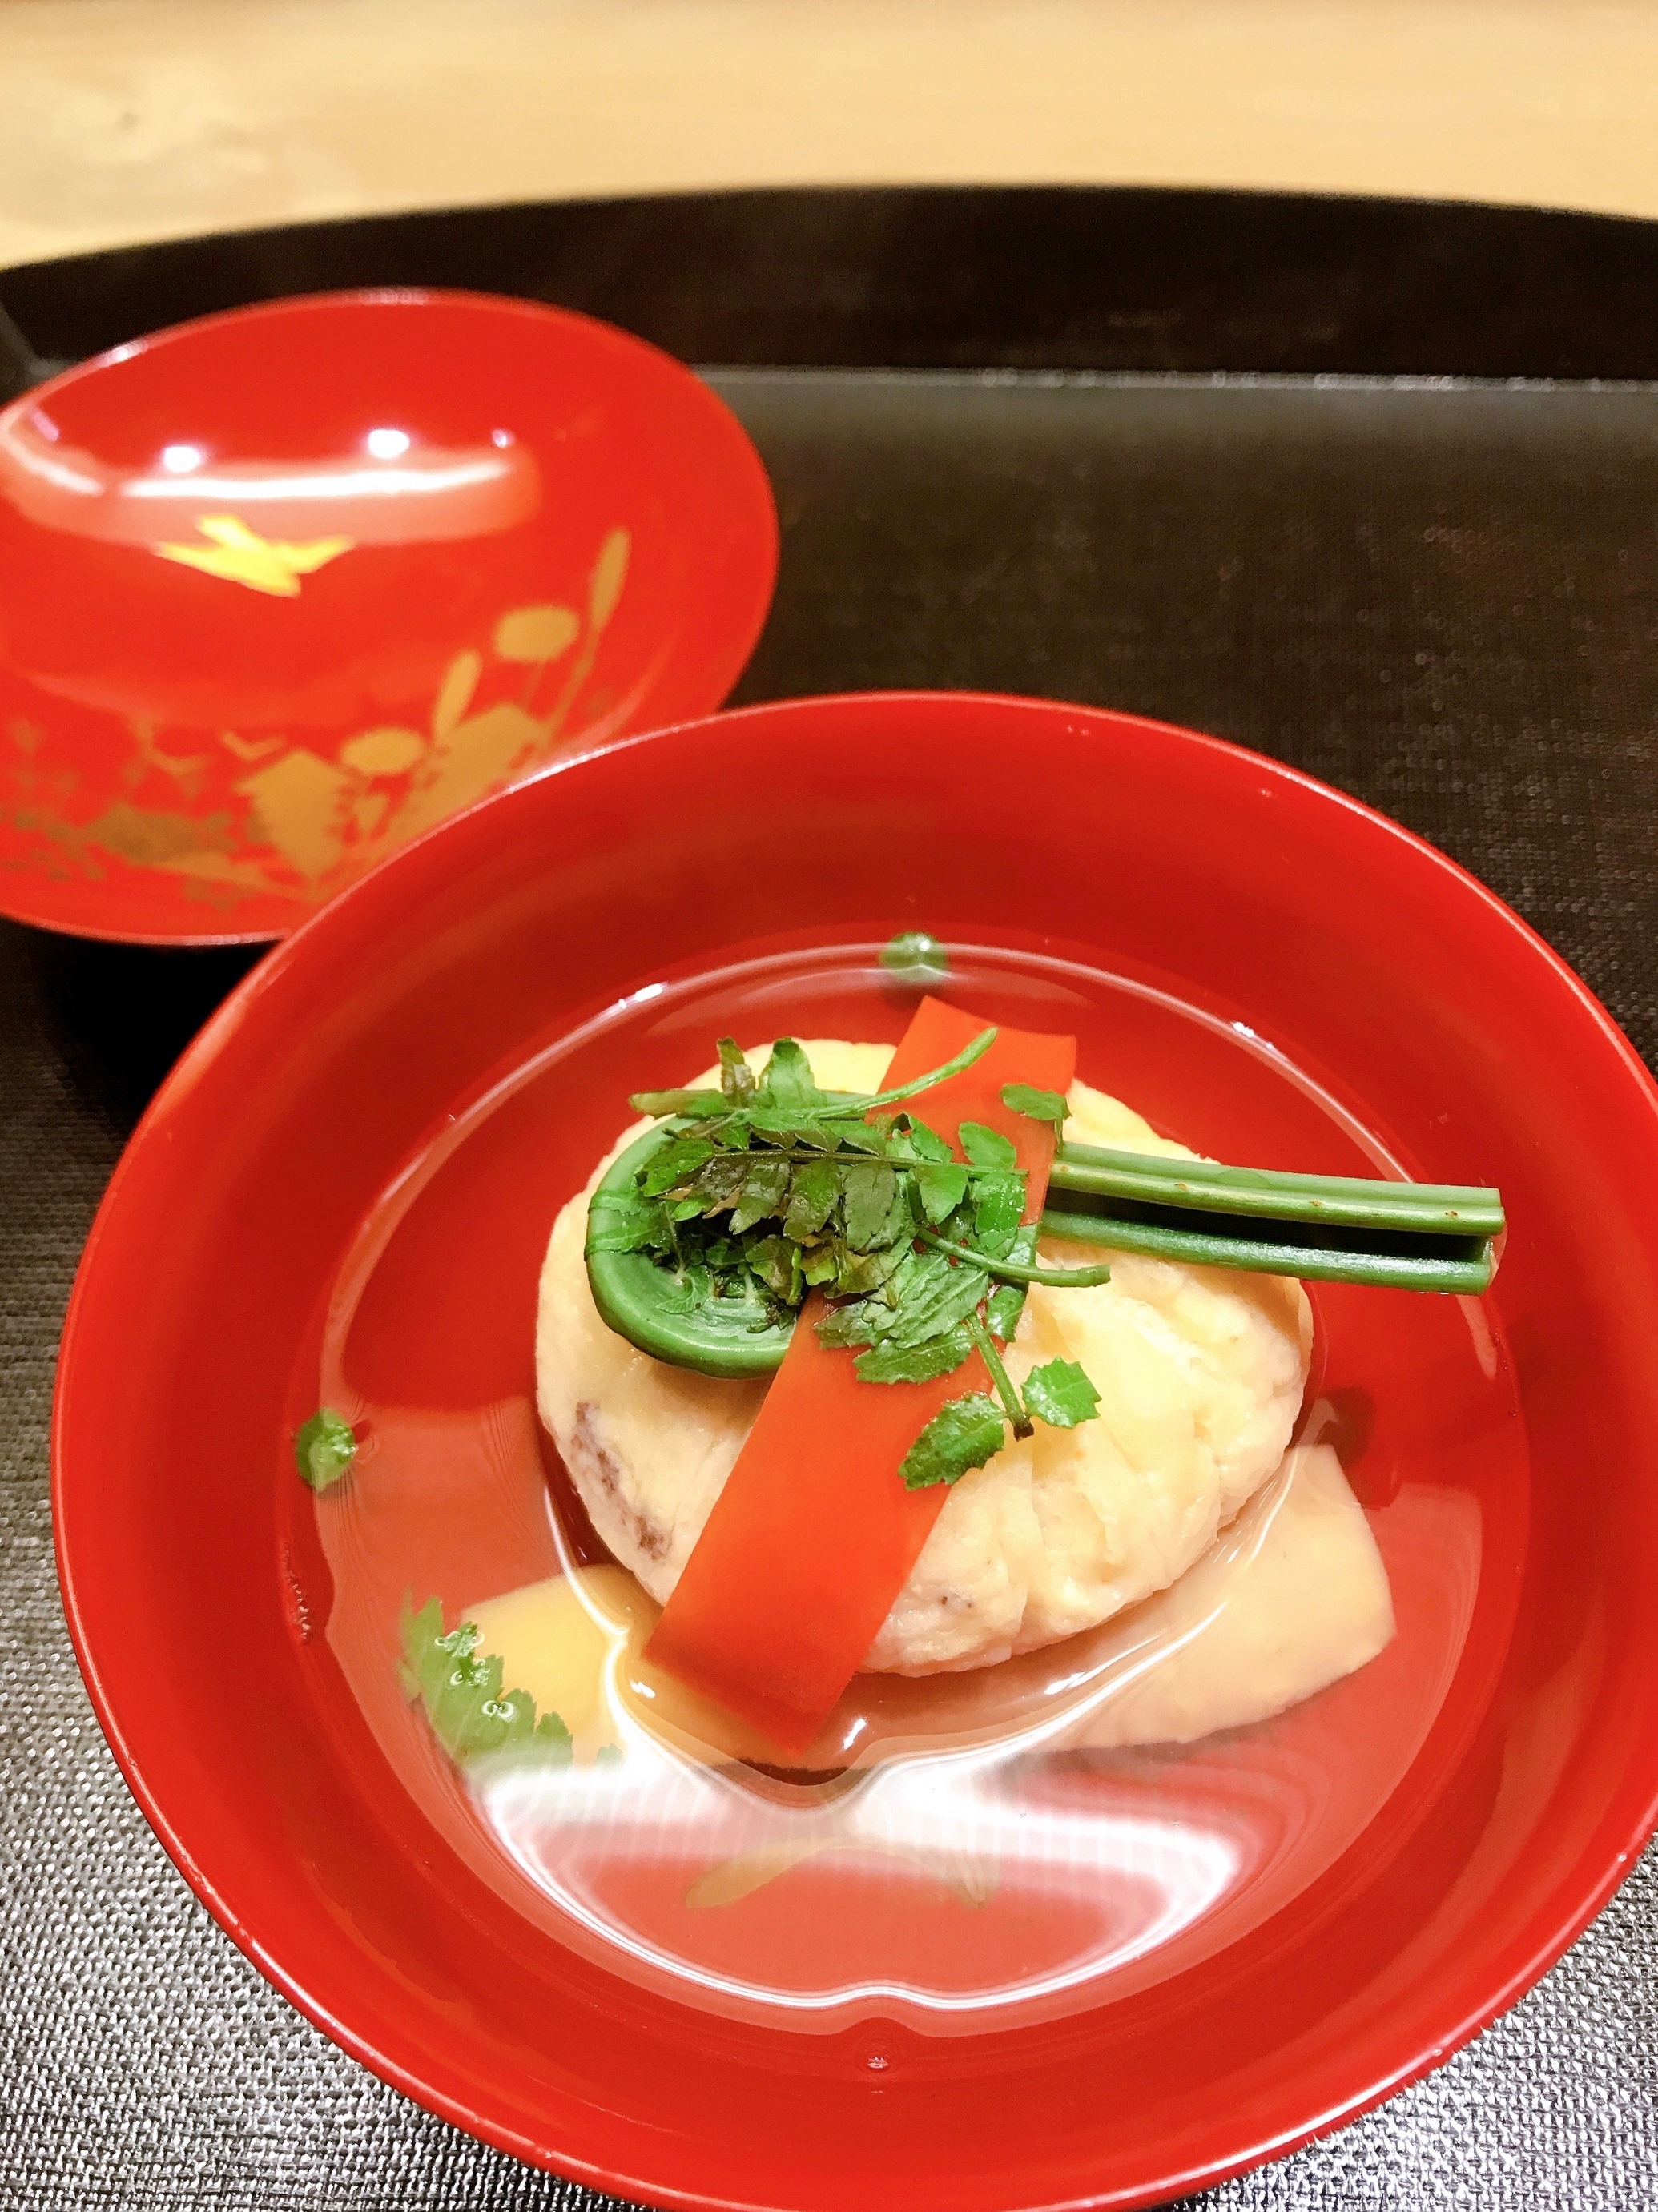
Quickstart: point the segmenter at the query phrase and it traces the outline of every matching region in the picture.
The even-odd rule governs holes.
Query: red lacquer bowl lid
[[[316,295],[238,310],[161,331],[53,379],[0,412],[0,912],[78,934],[197,944],[279,935],[374,862],[440,819],[566,752],[717,707],[742,668],[764,619],[777,564],[775,512],[760,459],[728,409],[682,364],[625,333],[578,314],[483,295],[402,291]]]
[[[1328,788],[1233,746],[1131,717],[1034,702],[925,695],[796,702],[713,719],[573,759],[456,818],[349,889],[254,971],[183,1059],[133,1140],[95,1224],[68,1320],[55,1414],[53,1508],[67,1613],[97,1711],[137,1798],[200,1897],[273,1983],[348,2050],[434,2111],[505,2148],[623,2196],[687,2206],[976,2212],[1147,2203],[1206,2185],[1333,2127],[1436,2063],[1526,1990],[1607,1899],[1652,1826],[1658,1792],[1658,1098],[1626,1042],[1575,978],[1512,912],[1427,845]],[[1379,1660],[1282,1720],[1127,1760],[1034,1762],[976,1811],[1007,1843],[1002,1888],[967,1897],[856,1853],[792,1873],[683,1939],[720,1945],[727,1982],[899,1954],[936,1976],[989,1952],[1010,1988],[1109,1889],[1141,1929],[1133,1954],[1051,2002],[930,2016],[876,1995],[853,2019],[783,2020],[635,1972],[600,1927],[519,1909],[519,1878],[447,1820],[427,1739],[371,1729],[333,1633],[385,1483],[330,1535],[287,1456],[296,1374],[341,1306],[342,1262],[421,1160],[444,1162],[491,1100],[507,1145],[468,1182],[435,1175],[358,1310],[355,1383],[392,1426],[427,1437],[426,1475],[452,1502],[438,1567],[480,1600],[515,1576],[484,1471],[534,1465],[530,1308],[547,1228],[620,1111],[567,1077],[588,1040],[621,1034],[678,1080],[708,1045],[676,994],[758,977],[737,1019],[781,1027],[800,974],[836,991],[848,951],[919,927],[979,951],[960,970],[987,1009],[1018,972],[1090,1025],[1083,1066],[1206,1149],[1233,1154],[1282,1110],[1332,1166],[1355,1130],[1415,1176],[1498,1183],[1512,1228],[1494,1291],[1478,1303],[1352,1290],[1319,1302],[1324,1398],[1393,1581],[1400,1633]],[[690,1895],[651,1888],[676,1833],[667,1805],[620,1905],[677,1941]],[[1340,1847],[1291,1879],[1295,1851],[1384,1755],[1395,1762]],[[1128,1840],[1132,1877],[1055,1853],[1082,1822]],[[1264,1836],[1279,1872],[1239,1914],[1225,1884]],[[592,1830],[543,1854],[548,1882],[575,1880]],[[907,1015],[873,984],[861,1006],[872,1032],[897,1036]]]

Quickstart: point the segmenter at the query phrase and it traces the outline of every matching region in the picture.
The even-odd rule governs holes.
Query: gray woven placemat
[[[760,383],[738,392],[778,482],[794,565],[752,682],[757,690],[942,678],[1094,696],[1225,729],[1361,789],[1449,845],[1514,900],[1582,968],[1650,1057],[1658,1045],[1650,933],[1658,878],[1652,831],[1658,698],[1658,401],[1472,398],[1458,427],[1383,394],[1334,400],[1297,425],[1246,406],[1239,446],[1221,395],[1119,395],[1080,436],[1042,401],[1022,447],[1005,422],[988,444],[977,401],[874,392],[840,445],[823,397]],[[0,2207],[43,2212],[380,2212],[403,2207],[583,2212],[604,2201],[485,2149],[409,2105],[328,2045],[270,1990],[191,1898],[130,1800],[88,1710],[63,1627],[51,1557],[46,1437],[56,1337],[82,1238],[126,1129],[154,1081],[239,965],[225,956],[119,954],[0,926]],[[1658,1856],[1649,1856],[1605,1915],[1530,1997],[1444,2069],[1347,2130],[1205,2197],[1212,2212],[1629,2211],[1658,2199]],[[1005,557],[957,589],[955,516],[974,495],[974,466]]]

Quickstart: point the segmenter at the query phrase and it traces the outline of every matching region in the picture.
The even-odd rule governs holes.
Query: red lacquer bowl
[[[67,1323],[53,1436],[57,1545],[69,1619],[99,1716],[139,1802],[197,1893],[276,1985],[346,2049],[434,2111],[508,2150],[624,2196],[685,2206],[980,2212],[1145,2203],[1212,2182],[1339,2124],[1436,2063],[1523,1992],[1603,1904],[1653,1825],[1658,1783],[1658,1098],[1612,1023],[1540,940],[1470,877],[1385,819],[1282,767],[1206,738],[1108,712],[963,696],[798,702],[714,719],[564,763],[447,823],[349,890],[257,969],[185,1056],[134,1139],[97,1219]],[[342,1257],[493,1099],[501,1141],[471,1178],[422,1184],[358,1309],[355,1379],[381,1451],[347,1478],[422,1543],[393,1472],[398,1410],[453,1443],[423,1463],[452,1515],[439,1564],[466,1602],[514,1580],[496,1490],[466,1491],[479,1440],[508,1490],[531,1455],[530,1304],[548,1222],[622,1115],[617,1097],[511,1085],[582,1038],[620,1036],[610,1078],[688,1075],[708,1039],[651,1012],[713,972],[834,976],[843,951],[920,926],[963,946],[969,999],[991,1013],[1021,961],[1058,1006],[1076,975],[1084,1067],[1213,1152],[1308,1148],[1260,1164],[1351,1165],[1353,1145],[1418,1176],[1499,1183],[1512,1228],[1495,1291],[1478,1305],[1357,1290],[1319,1300],[1322,1392],[1393,1578],[1400,1633],[1373,1665],[1284,1717],[1171,1754],[1042,1767],[1023,1788],[1030,1835],[1103,1816],[1142,1839],[1138,1893],[1169,1903],[1191,1837],[1245,1846],[1275,1822],[1281,1876],[1303,1831],[1362,1784],[1370,1809],[1315,1866],[1187,1918],[1064,2002],[931,2021],[896,2002],[805,2032],[754,2007],[701,2004],[522,1900],[447,1812],[430,1753],[369,1723],[340,1661],[341,1544],[286,1461],[288,1425],[339,1305]],[[1008,1973],[1089,1887],[1020,1889],[1016,1850],[1002,1893],[969,1904],[922,1889],[908,1911],[878,1867],[803,1868],[720,1923],[728,1973],[795,1971],[885,1943],[931,1971],[1000,1942]],[[870,985],[858,1018],[896,1037],[907,1014]],[[747,1009],[755,1029],[793,1020],[769,984]]]
[[[215,316],[162,331],[57,377],[0,412],[0,912],[81,934],[163,943],[261,939],[288,931],[343,884],[438,820],[565,752],[716,708],[743,667],[766,615],[777,562],[775,512],[761,462],[732,413],[690,371],[651,346],[591,319],[521,301],[459,293],[360,292],[290,300]]]

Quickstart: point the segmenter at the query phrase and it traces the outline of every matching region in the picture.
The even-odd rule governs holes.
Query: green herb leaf
[[[1005,1085],[1000,1092],[1002,1102],[1010,1110],[1035,1120],[1060,1127],[1066,1120],[1068,1109],[1065,1097],[1055,1091],[1016,1082]]]
[[[928,1341],[956,1327],[984,1299],[988,1285],[987,1275],[974,1267],[941,1262],[938,1255],[908,1254],[893,1283],[893,1316],[886,1332],[896,1342],[911,1346]]]
[[[639,1189],[646,1198],[660,1196],[689,1181],[706,1162],[714,1157],[717,1147],[706,1138],[684,1136],[673,1139],[649,1159],[640,1182]]]
[[[780,1235],[774,1234],[749,1241],[744,1246],[745,1260],[750,1271],[780,1303],[793,1309],[802,1302],[805,1286],[799,1247]]]
[[[1017,1151],[1012,1141],[999,1131],[975,1121],[965,1121],[959,1125],[960,1141],[969,1161],[977,1167],[1017,1170]]]
[[[860,1381],[880,1383],[922,1382],[954,1371],[968,1357],[972,1347],[967,1330],[959,1327],[920,1345],[900,1344],[889,1336],[858,1357],[855,1370]]]
[[[884,1289],[907,1257],[904,1246],[896,1243],[881,1249],[866,1253],[845,1252],[830,1291],[835,1297],[864,1297]]]
[[[826,1103],[811,1073],[809,1058],[796,1039],[784,1038],[776,1042],[758,1085],[757,1096],[762,1102],[787,1109]]]
[[[1027,1285],[1011,1280],[998,1283],[985,1304],[985,1322],[992,1334],[1004,1343],[1011,1342],[1017,1333],[1027,1296]],[[1012,1240],[1006,1258],[1028,1266],[1035,1258],[1038,1233],[1035,1224],[1021,1227]]]
[[[296,1432],[294,1447],[298,1471],[309,1486],[319,1492],[329,1488],[344,1474],[357,1453],[357,1441],[350,1425],[330,1408],[323,1408],[306,1421]]]
[[[963,1200],[968,1188],[969,1173],[967,1167],[957,1164],[942,1164],[931,1160],[922,1160],[912,1170],[916,1190],[926,1219],[935,1224],[945,1219]]]
[[[895,1090],[849,1100],[820,1093],[799,1042],[780,1039],[756,1082],[732,1039],[720,1040],[720,1091],[646,1094],[652,1104],[683,1106],[686,1119],[671,1123],[623,1199],[610,1194],[590,1214],[589,1250],[647,1252],[671,1279],[675,1300],[720,1305],[722,1327],[735,1307],[753,1314],[755,1328],[778,1327],[799,1309],[808,1287],[826,1291],[842,1316],[826,1322],[824,1341],[894,1347],[893,1372],[937,1371],[942,1341],[967,1324],[983,1331],[976,1313],[1008,1251],[1034,1251],[1034,1238],[1020,1243],[1027,1186],[1014,1145],[999,1130],[969,1121],[961,1132],[967,1160],[919,1115],[890,1109],[977,1060],[998,1034],[988,1027],[944,1066]],[[1011,1330],[1018,1322],[1018,1292],[999,1297],[996,1319]]]
[[[879,955],[881,965],[900,981],[924,990],[947,979],[950,969],[947,947],[928,933],[918,931],[896,933]]]
[[[677,1188],[670,1203],[670,1210],[679,1218],[689,1218],[689,1210],[682,1210],[679,1201],[687,1200],[694,1211],[710,1216],[731,1209],[743,1187],[749,1171],[748,1158],[745,1154],[716,1151]]]
[[[528,1692],[502,1688],[502,1662],[497,1656],[477,1656],[479,1632],[475,1624],[465,1622],[445,1634],[440,1601],[434,1597],[416,1612],[405,1598],[401,1621],[404,1661],[401,1675],[406,1694],[422,1702],[434,1731],[447,1753],[459,1763],[505,1752],[530,1754],[553,1765],[569,1765],[573,1753],[571,1735],[557,1714],[537,1715],[534,1701]]]
[[[820,1234],[831,1215],[841,1194],[841,1176],[828,1160],[812,1162],[794,1170],[784,1223],[785,1234],[798,1243]]]
[[[1005,1425],[1002,1410],[993,1398],[978,1393],[950,1401],[926,1425],[902,1462],[898,1472],[907,1488],[914,1490],[941,1483],[952,1484],[971,1469],[986,1464],[1005,1442]]]
[[[993,1174],[975,1177],[973,1183],[974,1243],[993,1258],[1001,1259],[1010,1252],[1021,1226],[1026,1196],[1026,1184],[1023,1176]]]
[[[896,1170],[885,1163],[859,1160],[841,1170],[843,1193],[842,1214],[846,1242],[853,1251],[865,1252],[895,1242],[894,1209],[898,1189]],[[896,1224],[896,1233],[902,1233],[902,1223]]]
[[[884,1127],[856,1121],[836,1121],[829,1125],[828,1133],[837,1150],[877,1157],[887,1155],[891,1144],[891,1137]]]
[[[672,1249],[672,1235],[665,1208],[659,1200],[646,1200],[635,1193],[623,1196],[596,1198],[590,1211],[586,1243],[590,1250],[623,1252],[644,1249],[666,1253]]]
[[[1096,1417],[1101,1396],[1079,1364],[1057,1358],[1032,1370],[1025,1380],[1023,1395],[1029,1413],[1049,1425],[1071,1428]]]
[[[676,1089],[665,1091],[642,1091],[629,1095],[629,1104],[635,1112],[653,1118],[683,1115],[709,1117],[727,1113],[730,1108],[722,1091]]]
[[[834,1124],[796,1109],[786,1109],[757,1105],[747,1110],[744,1124],[752,1143],[780,1150],[801,1149],[826,1154],[836,1150],[840,1133]]]
[[[819,1342],[834,1348],[853,1348],[874,1343],[878,1327],[868,1300],[861,1297],[835,1306],[816,1323]]]
[[[726,1100],[737,1109],[745,1106],[753,1099],[756,1089],[755,1076],[734,1037],[720,1038],[718,1044],[721,1092]]]
[[[787,1161],[750,1154],[738,1197],[731,1214],[732,1232],[740,1235],[762,1219],[782,1216],[788,1202],[792,1176]]]
[[[950,1143],[919,1117],[907,1115],[902,1117],[903,1139],[914,1157],[918,1160],[945,1164],[953,1163],[955,1156]]]

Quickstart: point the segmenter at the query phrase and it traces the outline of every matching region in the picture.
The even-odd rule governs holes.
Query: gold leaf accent
[[[595,664],[604,632],[618,603],[628,573],[632,538],[628,529],[617,527],[606,535],[591,574],[586,632],[578,653],[572,658],[554,705],[543,721],[544,735],[549,744],[561,736]]]
[[[142,808],[117,799],[98,817],[72,834],[76,842],[96,844],[138,866],[165,867],[228,851],[230,843],[229,814],[222,811],[199,817],[167,811]]]
[[[466,650],[458,654],[446,671],[432,711],[433,736],[440,742],[447,739],[465,716],[482,672],[483,657],[475,650]]]
[[[580,632],[580,620],[573,610],[564,605],[547,605],[520,608],[501,616],[494,633],[495,651],[500,658],[521,664],[546,664],[560,657],[574,643]]]
[[[361,866],[492,791],[556,750],[561,731],[594,665],[601,634],[617,606],[629,572],[632,536],[619,526],[604,538],[590,575],[586,624],[570,608],[549,603],[510,610],[496,621],[492,641],[496,659],[527,668],[523,698],[471,712],[485,662],[481,652],[463,650],[447,665],[433,705],[431,744],[414,728],[378,726],[345,740],[337,765],[277,736],[253,740],[222,730],[216,744],[241,763],[264,763],[234,787],[250,804],[246,831],[238,833],[228,812],[200,818],[118,799],[82,829],[38,806],[13,813],[15,826],[42,833],[88,873],[98,874],[92,848],[185,878],[213,900],[282,885],[267,857],[246,845],[270,847],[312,886]],[[352,546],[346,537],[295,544],[264,539],[234,515],[204,517],[196,525],[206,545],[156,545],[157,554],[276,596],[296,596],[300,579]],[[198,788],[214,753],[171,754],[153,721],[131,717],[134,749],[121,771],[130,787],[156,770],[189,793]],[[15,790],[45,796],[32,755],[45,740],[34,725],[14,719],[5,731],[21,755],[8,769]],[[569,655],[551,711],[532,712],[540,672]],[[364,789],[367,782],[412,774],[406,796]],[[66,872],[55,854],[45,863],[56,876]],[[182,732],[166,741],[191,743]]]
[[[367,778],[401,775],[412,768],[426,751],[426,741],[416,730],[391,726],[366,731],[348,740],[340,750],[340,762],[356,775]]]
[[[249,764],[269,756],[282,748],[284,740],[279,737],[257,740],[245,740],[232,730],[220,732],[220,742],[235,757]]]
[[[94,854],[112,854],[136,866],[155,870],[184,878],[185,894],[210,896],[216,904],[232,905],[248,894],[270,888],[268,875],[256,861],[234,856],[234,834],[228,811],[197,817],[162,809],[143,808],[118,799],[90,823],[76,827],[58,816],[37,810],[17,810],[11,817],[15,828],[49,837],[77,865],[83,877],[96,881],[106,878]],[[54,880],[67,880],[73,872],[55,858],[46,860],[44,872]]]
[[[414,836],[442,818],[479,799],[531,755],[544,738],[544,726],[519,705],[505,701],[460,722],[437,744],[410,793],[388,824],[388,835],[398,842]]]
[[[175,543],[158,543],[150,549],[161,557],[271,596],[298,597],[302,576],[313,573],[353,547],[355,539],[342,535],[300,543],[267,540],[234,514],[198,517],[196,530],[211,543],[207,546]]]
[[[143,767],[162,773],[179,784],[186,796],[193,797],[199,789],[210,755],[203,753],[176,757],[161,750],[155,724],[149,718],[135,716],[129,719],[129,726],[136,744],[139,773],[126,775],[130,784],[141,780]]]
[[[592,573],[588,608],[589,620],[595,631],[602,631],[607,625],[619,601],[629,569],[631,547],[631,534],[624,528],[613,529],[604,540]]]
[[[252,804],[250,833],[256,841],[273,845],[307,878],[314,882],[339,860],[343,845],[343,798],[351,787],[346,773],[305,749],[295,747],[271,765],[235,787]]]
[[[79,866],[83,875],[92,880],[101,880],[104,873],[83,847],[83,833],[54,816],[32,808],[17,808],[7,817],[17,830],[49,838],[62,847]],[[32,872],[43,872],[52,881],[71,880],[75,870],[55,852],[33,866]],[[20,861],[15,864],[21,867],[30,867],[30,862]]]
[[[233,910],[247,894],[248,885],[204,877],[187,876],[181,887],[185,900],[193,903],[204,904],[221,913]]]

